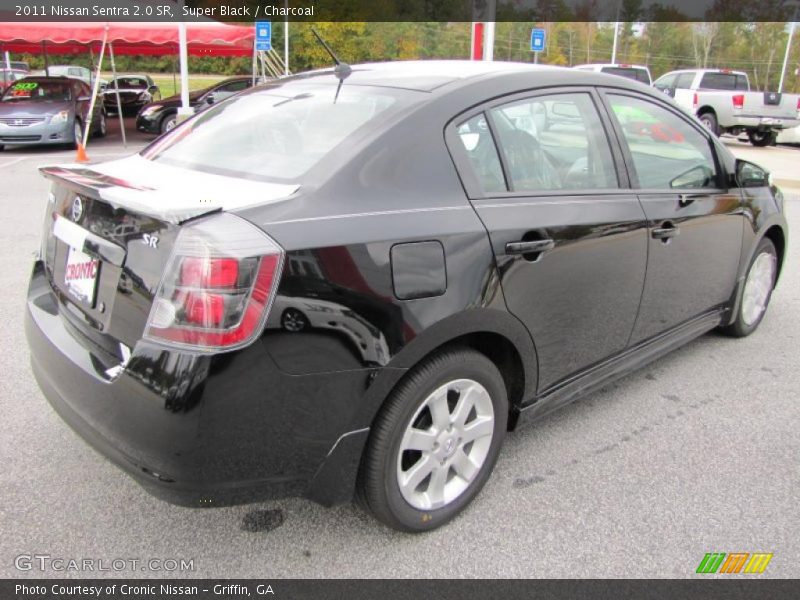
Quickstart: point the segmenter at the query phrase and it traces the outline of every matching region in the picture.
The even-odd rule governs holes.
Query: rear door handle
[[[697,199],[704,196],[704,194],[679,194],[679,207],[685,207],[693,203]]]
[[[551,239],[543,239],[545,240],[522,241],[506,243],[505,252],[508,255],[521,255],[526,254],[539,253],[551,250],[555,247],[555,242]]]
[[[679,228],[672,226],[667,227],[657,228],[652,230],[651,234],[654,239],[665,240],[677,236],[680,232]]]

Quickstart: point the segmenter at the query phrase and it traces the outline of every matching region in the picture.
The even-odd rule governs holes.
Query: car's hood
[[[71,101],[41,101],[21,100],[19,101],[0,102],[0,117],[7,118],[45,117],[61,111],[71,109]]]
[[[101,199],[116,207],[120,207],[168,222],[177,223],[205,214],[221,210],[234,210],[264,204],[271,204],[285,201],[299,189],[300,185],[260,182],[211,174],[167,165],[145,159],[138,154],[124,159],[89,166],[74,164],[41,168],[42,173],[48,178],[66,180],[99,195]]]

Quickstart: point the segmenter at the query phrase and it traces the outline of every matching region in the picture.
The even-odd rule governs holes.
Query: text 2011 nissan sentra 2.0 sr
[[[448,521],[473,499],[490,475],[506,432],[523,416],[537,417],[716,327],[741,338],[759,327],[781,268],[787,235],[782,196],[759,166],[736,160],[710,133],[662,94],[624,79],[597,73],[508,63],[414,62],[364,65],[316,72],[263,85],[211,107],[132,157],[100,165],[43,168],[53,184],[27,302],[27,332],[35,375],[50,403],[77,432],[156,495],[189,506],[213,506],[285,495],[302,495],[327,505],[357,497],[383,522],[406,531],[430,530]]]

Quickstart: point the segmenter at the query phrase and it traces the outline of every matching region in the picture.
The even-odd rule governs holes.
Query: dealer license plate
[[[94,304],[96,285],[99,269],[99,260],[93,258],[81,251],[69,246],[64,279],[66,288],[70,295],[81,302],[90,306]]]

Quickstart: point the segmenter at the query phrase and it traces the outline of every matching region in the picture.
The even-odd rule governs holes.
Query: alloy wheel
[[[397,482],[403,498],[417,510],[427,510],[440,508],[451,503],[463,494],[481,470],[491,447],[495,418],[492,400],[486,388],[476,381],[469,379],[458,379],[440,386],[427,397],[410,420],[402,438],[397,458]]]
[[[769,298],[773,285],[776,267],[776,257],[768,252],[762,252],[753,263],[748,274],[743,292],[741,313],[744,323],[749,326],[757,322],[766,309]]]

